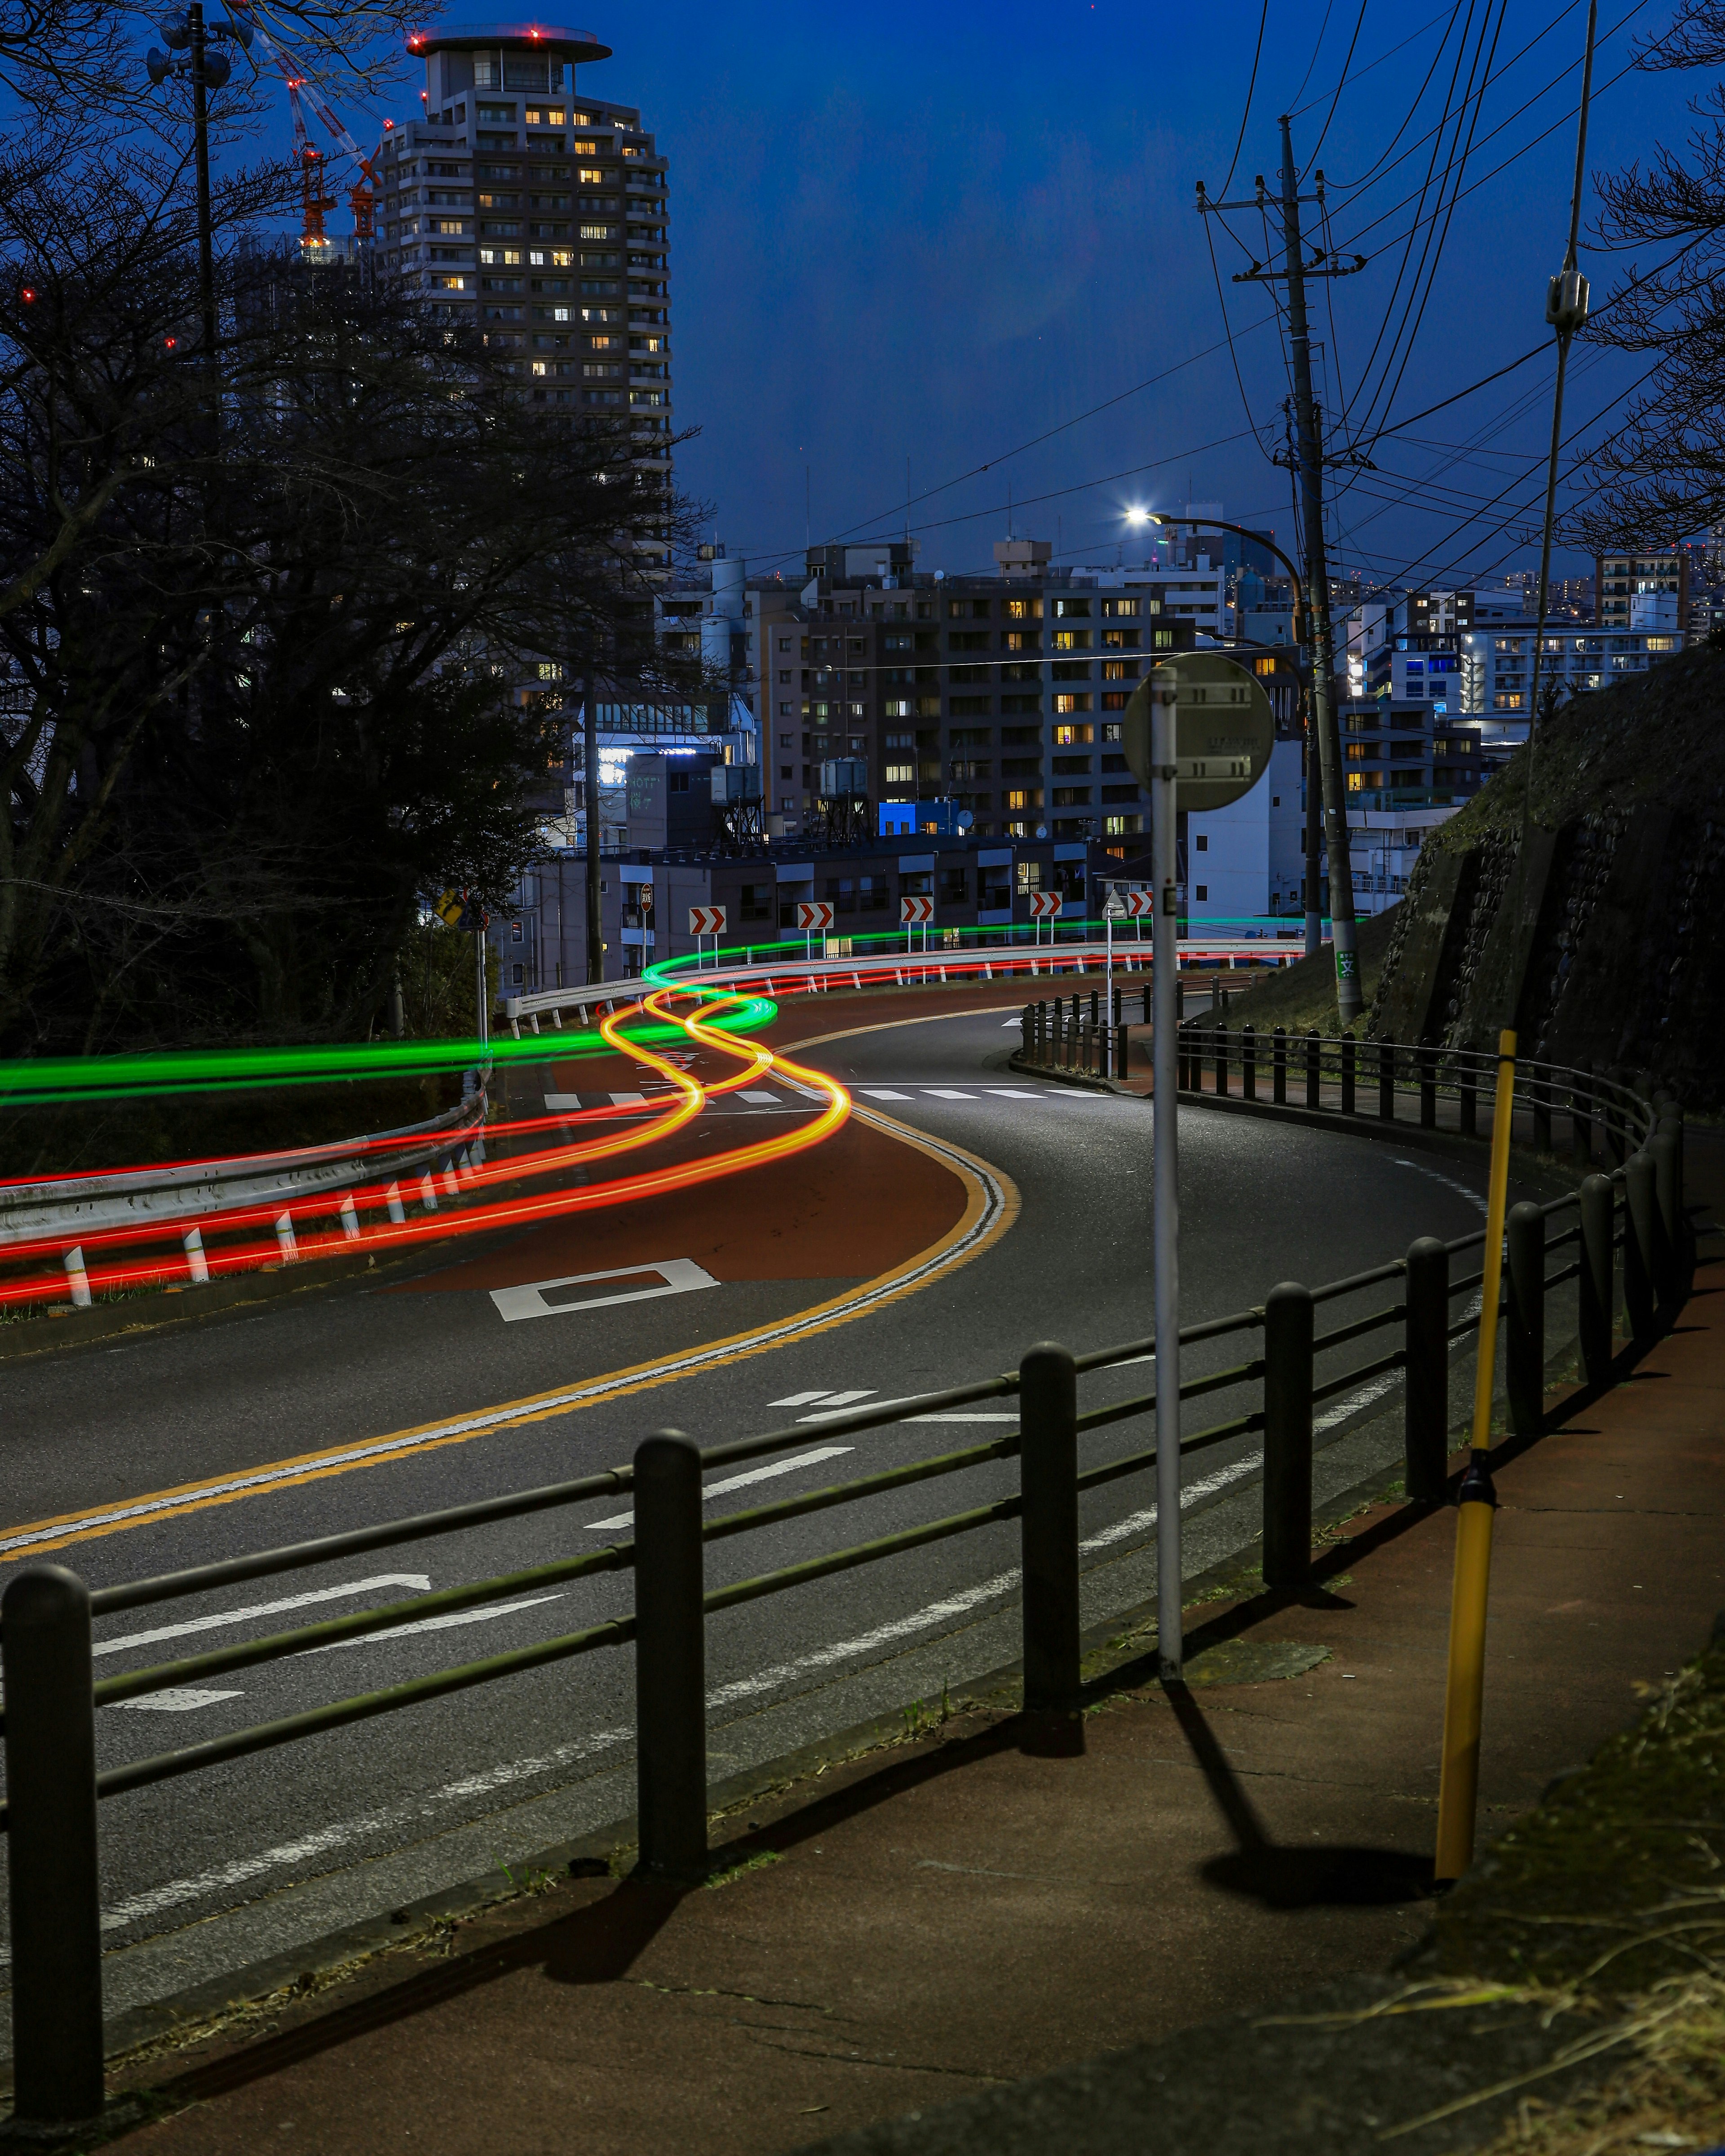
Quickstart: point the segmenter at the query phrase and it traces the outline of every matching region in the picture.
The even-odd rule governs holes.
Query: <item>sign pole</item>
[[[1153,858],[1156,889],[1153,951],[1153,1228],[1158,1658],[1163,1681],[1179,1681],[1183,1672],[1183,1611],[1178,1248],[1178,1230],[1176,997],[1178,955],[1176,679],[1171,670],[1157,668],[1150,676],[1150,761],[1152,767]]]

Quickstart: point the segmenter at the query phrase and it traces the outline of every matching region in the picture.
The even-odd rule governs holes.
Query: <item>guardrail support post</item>
[[[1394,1122],[1395,1111],[1395,1045],[1391,1039],[1386,1038],[1379,1041],[1378,1050],[1378,1116],[1384,1122]]]
[[[1322,1107],[1321,1089],[1320,1037],[1316,1029],[1308,1029],[1305,1041],[1307,1109],[1313,1111]]]
[[[1263,1510],[1263,1576],[1266,1587],[1281,1589],[1302,1586],[1309,1577],[1311,1547],[1314,1305],[1309,1288],[1286,1281],[1273,1288],[1266,1297],[1264,1333],[1265,1467]]]
[[[1584,1178],[1580,1188],[1580,1269],[1578,1283],[1578,1329],[1584,1373],[1589,1383],[1603,1386],[1609,1379],[1611,1363],[1614,1301],[1615,1192],[1611,1178],[1594,1173]]]
[[[1547,1065],[1535,1063],[1530,1069],[1530,1091],[1534,1152],[1548,1155],[1552,1149],[1551,1089]]]
[[[707,1861],[705,1678],[701,1460],[698,1447],[680,1433],[665,1430],[644,1440],[634,1451],[637,1763],[639,1871],[652,1876],[689,1883],[703,1876]]]
[[[1286,1101],[1287,1054],[1287,1040],[1286,1027],[1277,1026],[1274,1030],[1272,1043],[1272,1097],[1276,1105],[1285,1105]]]
[[[1425,1046],[1419,1050],[1420,1092],[1420,1127],[1424,1129],[1435,1129],[1437,1122],[1437,1102],[1439,1051],[1435,1047]]]
[[[1644,1149],[1630,1157],[1625,1166],[1625,1204],[1623,1289],[1625,1310],[1632,1338],[1640,1345],[1651,1339],[1656,1329],[1656,1294],[1655,1270],[1658,1219],[1656,1165],[1651,1154]]]
[[[1341,1112],[1344,1115],[1353,1115],[1356,1106],[1356,1064],[1357,1044],[1351,1029],[1343,1031],[1341,1044]]]
[[[1445,1501],[1449,1441],[1449,1253],[1443,1240],[1425,1236],[1412,1243],[1406,1255],[1405,1326],[1404,1449],[1406,1496],[1413,1502],[1433,1505]]]
[[[78,1575],[56,1565],[30,1567],[14,1576],[0,1603],[0,1661],[3,1661],[16,2120],[33,2127],[95,2122],[104,2110],[104,2070],[92,1653],[89,1590]]]
[[[1568,1096],[1571,1136],[1572,1163],[1584,1171],[1592,1168],[1594,1152],[1593,1124],[1589,1095],[1582,1085],[1571,1086]]]
[[[1249,1101],[1256,1101],[1256,1045],[1255,1029],[1249,1024],[1243,1029],[1241,1038],[1242,1085],[1243,1096]]]
[[[1464,1048],[1457,1053],[1457,1081],[1459,1097],[1459,1127],[1461,1135],[1471,1137],[1477,1135],[1478,1074],[1474,1051]]]
[[[1214,1036],[1215,1055],[1215,1088],[1218,1097],[1226,1096],[1229,1090],[1230,1043],[1228,1029],[1224,1026],[1214,1029]]]
[[[1681,1297],[1681,1253],[1684,1224],[1681,1206],[1681,1139],[1676,1128],[1662,1118],[1647,1147],[1654,1162],[1658,1230],[1655,1281],[1661,1305],[1673,1308]]]
[[[1524,1201],[1510,1209],[1507,1223],[1507,1329],[1506,1346],[1506,1376],[1510,1425],[1516,1435],[1537,1435],[1543,1427],[1545,1218],[1539,1205]]]
[[[1078,1693],[1080,1663],[1080,1602],[1076,1375],[1072,1354],[1057,1344],[1044,1342],[1024,1356],[1020,1368],[1022,1609],[1024,1710],[1030,1712],[1071,1708]]]

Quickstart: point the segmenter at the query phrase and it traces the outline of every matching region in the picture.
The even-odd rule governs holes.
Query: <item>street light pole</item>
[[[1183,1672],[1183,1582],[1181,1497],[1178,1246],[1177,991],[1178,955],[1176,780],[1177,680],[1171,669],[1153,670],[1150,680],[1153,870],[1155,888],[1153,956],[1153,1204],[1158,1663],[1163,1679],[1178,1682]]]

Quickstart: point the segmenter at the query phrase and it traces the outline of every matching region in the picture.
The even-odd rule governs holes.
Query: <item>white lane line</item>
[[[936,1088],[923,1088],[925,1096],[949,1101],[973,1100],[979,1096],[973,1093],[951,1089]]]
[[[1245,1477],[1262,1466],[1262,1452],[1254,1454],[1183,1488],[1180,1505],[1183,1512],[1198,1500]],[[1158,1509],[1153,1506],[1122,1518],[1080,1544],[1081,1551],[1091,1551],[1109,1546],[1154,1524]]]
[[[1019,1419],[1018,1413],[953,1411],[928,1414],[901,1419],[905,1422],[917,1424],[1016,1424]]]
[[[778,1106],[784,1105],[780,1096],[772,1091],[763,1090],[747,1090],[741,1091],[737,1097],[746,1102]]]
[[[203,1690],[181,1688],[140,1696],[116,1704],[126,1709],[177,1712],[194,1711],[244,1695],[238,1690]]]
[[[882,1088],[865,1087],[858,1089],[868,1097],[879,1100],[891,1101],[906,1101],[914,1097],[905,1092]]]
[[[555,1315],[589,1312],[630,1302],[717,1287],[721,1284],[693,1260],[680,1259],[558,1278],[490,1291],[490,1298],[504,1322],[511,1323]],[[610,1294],[556,1302],[545,1300],[548,1291],[627,1279],[649,1280],[657,1275],[655,1283],[621,1290]]]
[[[512,1402],[305,1460],[288,1460],[198,1487],[189,1497],[196,1504],[299,1481],[302,1478],[423,1449],[430,1445],[539,1420],[639,1389],[645,1383],[692,1374],[768,1348],[786,1345],[914,1291],[966,1260],[977,1244],[996,1230],[1006,1200],[999,1183],[983,1163],[943,1146],[939,1138],[921,1133],[919,1144],[957,1163],[983,1183],[988,1198],[978,1217],[958,1240],[907,1273],[891,1273],[851,1297],[761,1328],[742,1342],[723,1342],[688,1351],[651,1366],[625,1370],[540,1397]],[[41,1522],[24,1531],[0,1537],[0,1560],[44,1543],[80,1540],[103,1530],[179,1512],[187,1502],[188,1492],[165,1492],[144,1500],[82,1515]],[[897,1127],[859,1110],[860,1119],[871,1127]]]
[[[472,1609],[446,1613],[422,1620],[413,1621],[352,1639],[336,1641],[304,1651],[307,1656],[356,1647],[369,1647],[379,1642],[418,1634],[458,1628],[495,1620],[564,1597],[560,1591]]]
[[[1405,1166],[1455,1192],[1488,1217],[1489,1211],[1487,1200],[1470,1187],[1421,1163],[1409,1159],[1392,1157],[1392,1164]]]
[[[425,1592],[431,1584],[429,1575],[392,1574],[375,1576],[346,1584],[305,1592],[291,1597],[208,1615],[141,1632],[95,1642],[92,1650],[95,1656],[111,1654],[195,1633],[218,1629],[321,1603],[395,1586]]]
[[[850,1446],[828,1446],[781,1460],[705,1486],[702,1492],[703,1501],[741,1487],[772,1479],[852,1451]],[[614,1530],[629,1527],[634,1522],[633,1510],[609,1518],[583,1523],[588,1531]]]
[[[829,1399],[829,1392],[825,1388],[800,1392],[771,1402],[768,1406],[776,1408],[803,1406]]]

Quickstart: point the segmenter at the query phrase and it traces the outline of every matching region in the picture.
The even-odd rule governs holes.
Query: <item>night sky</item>
[[[1265,247],[1255,211],[1212,231],[1250,420],[1225,346],[1144,389],[1135,386],[1222,341],[1223,318],[1193,182],[1219,196],[1240,131],[1260,14],[1257,0],[1158,10],[1115,0],[949,1],[902,13],[665,0],[590,19],[616,57],[581,74],[589,92],[639,105],[670,160],[675,424],[701,432],[678,452],[679,475],[732,554],[794,573],[805,540],[902,533],[907,512],[923,567],[985,567],[1008,521],[1074,562],[1134,558],[1123,512],[1204,499],[1290,536],[1289,483],[1254,436],[1279,437],[1287,378],[1266,290],[1228,281]],[[1326,408],[1353,404],[1354,432],[1378,471],[1354,473],[1338,507],[1342,565],[1388,580],[1532,566],[1552,368],[1545,357],[1389,441],[1355,393],[1382,323],[1447,94],[1455,109],[1497,35],[1465,175],[1418,331],[1396,305],[1373,379],[1412,352],[1387,411],[1404,419],[1544,340],[1543,290],[1565,240],[1585,6],[1441,7],[1272,5],[1231,198],[1278,171],[1277,115],[1291,110],[1302,165],[1322,128],[1333,244],[1372,257],[1365,273],[1314,291]],[[1589,167],[1615,168],[1685,133],[1696,79],[1624,72],[1633,38],[1664,29],[1665,8],[1602,8]],[[1608,411],[1636,363],[1579,352],[1570,376],[1569,428]],[[1627,265],[1587,247],[1595,305]],[[1516,480],[1485,528],[1455,533],[1461,516]],[[371,119],[418,105],[416,74]],[[1351,80],[1335,94],[1355,33]]]

